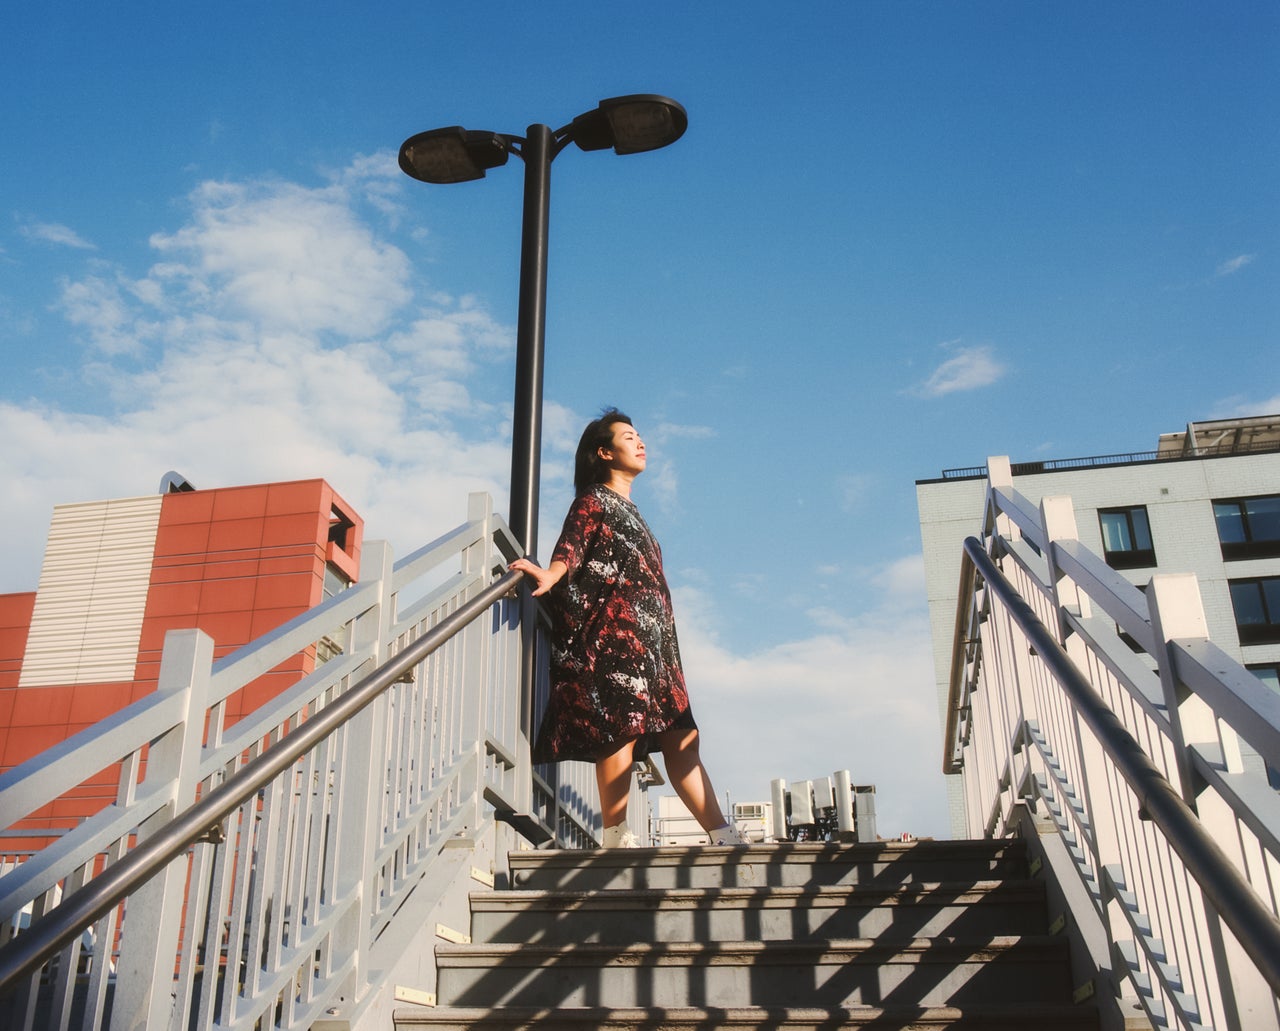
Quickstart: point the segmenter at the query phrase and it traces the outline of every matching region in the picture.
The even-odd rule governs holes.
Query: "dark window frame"
[[[1100,532],[1103,544],[1104,560],[1114,569],[1131,569],[1157,566],[1155,549],[1146,505],[1111,506],[1097,509]],[[1135,526],[1133,516],[1134,512],[1141,512],[1146,537],[1153,545],[1148,548],[1135,548],[1116,550],[1109,550],[1103,517],[1110,515],[1124,515],[1129,539],[1136,543],[1139,538],[1139,534]]]
[[[1280,576],[1263,576],[1234,579],[1227,581],[1239,638],[1241,645],[1280,643],[1280,599],[1272,605],[1268,599],[1268,592],[1265,585],[1272,583],[1280,585]],[[1256,600],[1264,621],[1242,623],[1236,601],[1238,588],[1253,586],[1257,592]],[[1280,589],[1276,594],[1280,598]]]
[[[1280,494],[1261,494],[1215,499],[1211,500],[1223,561],[1280,557],[1280,536],[1273,538],[1258,538],[1250,521],[1246,502],[1273,499],[1280,501]],[[1244,541],[1223,542],[1221,536],[1218,506],[1237,506],[1237,515],[1245,537]]]
[[[1252,673],[1270,690],[1280,689],[1280,662],[1246,663],[1246,668]],[[1266,771],[1270,785],[1274,789],[1280,790],[1280,770],[1268,763],[1266,763]],[[1264,679],[1261,675],[1264,671],[1274,674],[1272,678]],[[1269,681],[1272,679],[1276,681],[1275,686]]]

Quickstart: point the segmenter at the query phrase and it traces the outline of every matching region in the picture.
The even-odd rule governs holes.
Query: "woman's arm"
[[[591,492],[577,496],[567,513],[562,531],[552,555],[552,560],[545,569],[525,558],[519,558],[510,564],[509,569],[523,572],[534,580],[536,586],[532,593],[535,597],[545,594],[569,573],[571,566],[574,570],[580,565],[583,555],[599,532],[601,524],[600,500]]]
[[[558,560],[553,560],[548,568],[540,567],[525,558],[519,558],[510,564],[509,569],[522,572],[533,579],[536,585],[531,596],[539,596],[545,594],[558,582],[563,578],[568,568],[565,562]]]

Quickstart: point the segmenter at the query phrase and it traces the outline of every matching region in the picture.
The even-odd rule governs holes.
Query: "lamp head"
[[[669,98],[657,95],[639,94],[602,100],[597,108],[574,119],[569,129],[569,136],[580,149],[589,151],[610,148],[620,155],[658,149],[676,141],[682,136],[688,125],[687,113],[682,105]]]
[[[401,146],[398,159],[400,167],[407,175],[424,182],[439,184],[462,182],[483,178],[487,170],[505,164],[509,155],[505,140],[500,134],[484,131],[468,131],[458,125],[419,133],[406,140]]]

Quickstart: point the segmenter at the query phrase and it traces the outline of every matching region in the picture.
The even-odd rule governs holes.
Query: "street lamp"
[[[524,137],[484,131],[469,131],[457,126],[435,129],[412,136],[401,145],[398,164],[405,173],[419,181],[444,184],[482,179],[488,170],[505,164],[512,153],[525,162],[524,200],[520,275],[509,526],[530,557],[536,554],[538,492],[540,461],[550,170],[551,162],[571,142],[586,151],[611,148],[619,155],[658,149],[678,140],[687,127],[687,112],[678,102],[658,95],[631,95],[601,101],[597,108],[581,115],[558,131],[540,123],[529,126]]]

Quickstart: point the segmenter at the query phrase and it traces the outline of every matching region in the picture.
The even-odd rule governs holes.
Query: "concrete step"
[[[672,846],[638,849],[519,851],[509,855],[514,887],[523,889],[592,891],[634,888],[795,887],[802,885],[928,883],[987,880],[1026,876],[1025,844],[1007,839],[996,841],[929,841],[852,844],[820,843],[780,843],[745,846]]]
[[[801,942],[669,942],[617,945],[485,944],[437,946],[438,998],[449,1006],[624,1007],[846,1006],[1003,1004],[1014,1007],[1070,1000],[1068,944],[1063,937],[1015,936],[976,940],[926,939],[892,942],[859,939]]]
[[[1097,1013],[1088,1007],[1029,1005],[1010,1009],[983,1007],[913,1007],[761,1008],[747,1007],[716,1009],[675,1007],[664,1009],[614,1009],[594,1007],[545,1009],[518,1007],[502,1009],[474,1008],[400,1009],[393,1014],[396,1031],[424,1028],[434,1031],[532,1031],[637,1031],[709,1031],[714,1028],[734,1031],[841,1031],[845,1029],[874,1029],[878,1031],[1072,1031],[1098,1031]]]
[[[631,889],[596,892],[544,891],[499,891],[471,893],[471,936],[474,942],[577,943],[791,941],[818,938],[918,938],[940,936],[976,938],[1044,933],[1047,927],[1044,887],[1040,882],[1021,880],[951,884],[841,885],[761,888]]]

